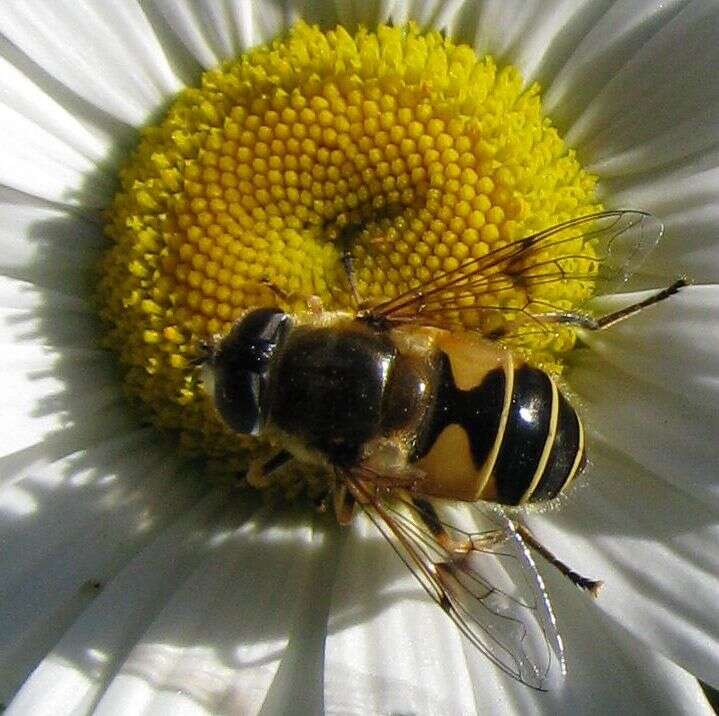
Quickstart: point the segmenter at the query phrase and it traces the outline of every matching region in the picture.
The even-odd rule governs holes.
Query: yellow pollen
[[[599,210],[594,177],[584,171],[542,112],[538,85],[525,86],[515,67],[498,68],[491,57],[478,58],[472,49],[412,25],[349,33],[343,27],[327,32],[300,22],[284,37],[203,74],[201,86],[181,92],[162,123],[142,129],[139,145],[120,172],[120,188],[106,214],[106,233],[113,243],[102,260],[99,287],[101,314],[108,324],[107,344],[119,354],[130,392],[142,399],[156,425],[178,429],[187,448],[226,461],[242,461],[257,442],[228,433],[215,415],[192,361],[202,340],[226,332],[246,308],[279,303],[265,281],[272,282],[289,296],[282,308],[301,311],[306,296],[318,295],[329,309],[353,306],[340,258],[339,236],[345,226],[363,226],[354,248],[359,292],[366,299],[389,297],[501,245],[557,223]],[[560,353],[572,347],[573,335],[568,329],[550,340],[539,337],[528,349],[534,362],[557,370]],[[576,286],[576,296],[547,284],[534,297],[570,306],[586,294],[586,287]],[[500,315],[474,324],[468,310],[467,323],[489,332],[505,319]],[[522,305],[527,298],[518,291],[505,305]]]

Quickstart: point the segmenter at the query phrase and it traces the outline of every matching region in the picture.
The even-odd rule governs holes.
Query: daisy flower
[[[712,713],[698,681],[719,688],[719,620],[716,609],[719,494],[716,483],[719,299],[719,79],[719,8],[712,3],[536,1],[251,2],[246,0],[6,1],[0,5],[0,125],[3,149],[0,164],[0,331],[5,349],[2,469],[0,473],[0,699],[11,714],[493,713]],[[560,341],[533,347],[535,361],[551,368],[558,361],[586,424],[592,460],[579,485],[556,509],[526,518],[534,533],[574,568],[606,582],[596,601],[540,563],[565,643],[569,674],[557,688],[541,693],[509,679],[464,640],[363,517],[343,531],[299,501],[281,510],[222,476],[242,468],[255,444],[228,433],[212,411],[192,364],[200,338],[227,331],[244,309],[272,299],[271,279],[291,308],[312,292],[331,305],[351,305],[335,239],[353,222],[378,225],[387,242],[364,230],[356,248],[357,282],[368,298],[414,284],[497,245],[602,206],[640,208],[662,218],[666,234],[641,271],[660,285],[686,272],[693,286],[610,331]],[[287,497],[317,492],[317,485],[294,474],[269,487]],[[603,311],[637,299],[626,295],[602,299]]]

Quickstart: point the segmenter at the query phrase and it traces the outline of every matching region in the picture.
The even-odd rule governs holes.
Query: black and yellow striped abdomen
[[[429,495],[472,501],[480,499],[515,505],[552,499],[564,490],[581,468],[584,458],[584,438],[582,426],[577,414],[548,374],[513,358],[508,351],[468,333],[438,334],[435,346],[435,396],[414,449],[412,460],[426,475],[419,489]]]

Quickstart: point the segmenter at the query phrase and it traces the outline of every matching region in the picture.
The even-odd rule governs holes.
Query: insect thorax
[[[329,463],[341,467],[353,467],[364,461],[376,441],[392,439],[398,442],[400,452],[407,453],[409,440],[415,435],[427,407],[427,391],[432,382],[429,378],[430,365],[400,352],[389,332],[378,332],[358,321],[337,327],[298,326],[290,335],[272,374],[269,421],[272,428],[292,436],[325,456]]]

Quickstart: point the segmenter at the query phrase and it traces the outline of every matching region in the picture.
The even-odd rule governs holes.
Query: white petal
[[[604,17],[577,52],[576,70],[569,62],[564,77],[560,77],[550,105],[583,108],[567,137],[570,143],[581,148],[582,155],[591,160],[590,168],[605,178],[685,163],[693,165],[701,154],[710,151],[716,156],[716,140],[719,123],[719,80],[711,70],[719,60],[719,8],[712,3],[644,3],[622,2]],[[606,83],[596,95],[587,97],[598,85],[596,72]],[[591,90],[581,89],[583,81],[589,83]],[[579,91],[580,102],[574,96],[575,88]]]
[[[337,12],[337,21],[351,29],[361,24],[369,28],[387,20],[391,16],[397,23],[406,22],[409,16],[415,16],[416,10],[411,9],[405,10],[403,6],[413,6],[412,2],[395,2],[391,0],[336,0],[335,5]],[[427,5],[432,3],[422,3]]]
[[[89,131],[80,120],[64,107],[62,103],[58,102],[46,94],[40,86],[16,67],[7,57],[0,57],[0,93],[6,107],[27,118],[29,122],[33,123],[79,154],[94,162],[103,161],[110,149],[109,137],[102,140],[95,134]],[[5,143],[6,150],[13,148],[11,144]]]
[[[300,0],[290,3],[253,2],[249,0],[231,0],[221,3],[210,0],[151,0],[150,5],[160,13],[171,30],[202,67],[207,68],[215,66],[225,59],[234,57],[259,44],[270,41],[285,31],[300,17],[309,23],[318,23],[325,27],[334,26],[338,21],[338,16],[331,3],[324,0]],[[377,19],[372,11],[364,13],[368,21],[376,24]]]
[[[0,455],[16,452],[73,426],[89,438],[102,429],[111,430],[130,425],[129,414],[115,371],[115,359],[97,346],[98,327],[94,324],[94,309],[91,303],[76,297],[41,289],[31,284],[0,276],[0,340],[8,349],[11,358],[0,373],[0,389],[13,396],[12,403],[5,402],[0,408],[0,419],[5,427],[5,439],[0,450]],[[98,421],[98,415],[103,415],[103,421]]]
[[[94,411],[114,407],[125,414],[124,402],[119,389],[113,397],[102,391],[114,382],[112,362],[106,354],[82,346],[77,350],[54,349],[46,343],[46,330],[55,331],[62,337],[72,324],[74,310],[90,311],[90,306],[76,305],[77,300],[56,296],[52,308],[0,308],[0,326],[6,346],[11,346],[12,360],[0,374],[0,388],[8,395],[13,395],[13,401],[0,407],[0,417],[5,430],[5,436],[0,453],[20,450],[41,440],[51,434],[88,419],[93,423],[91,430],[97,428],[96,416],[92,417]],[[0,305],[13,299],[20,304],[34,291],[33,286],[5,278],[0,278]],[[90,380],[96,381],[85,405],[81,395],[73,395],[69,387],[87,389]],[[34,332],[37,326],[41,326],[40,334]],[[80,319],[79,323],[84,326],[87,319]],[[108,417],[112,417],[113,410],[109,409]],[[63,325],[66,317],[70,325]],[[69,418],[76,408],[78,413]],[[90,399],[95,393],[97,400]]]
[[[711,412],[719,402],[719,286],[689,286],[665,301],[606,331],[583,334],[584,341],[609,364],[626,375],[671,393]],[[603,310],[612,311],[639,299],[644,295],[638,293],[603,299]],[[590,402],[594,402],[596,392],[600,387],[588,386],[586,396]],[[586,363],[592,362],[592,357],[588,353]]]
[[[114,375],[112,362],[104,357],[85,352],[64,352],[64,360],[48,358],[47,351],[31,349],[16,352],[16,358],[21,365],[11,367],[2,373],[0,388],[8,395],[13,395],[13,405],[0,408],[0,420],[5,428],[5,436],[0,455],[16,453],[73,427],[85,441],[132,425],[125,399]]]
[[[719,622],[713,606],[719,583],[719,560],[716,553],[719,530],[716,523],[716,510],[701,500],[663,484],[625,455],[594,442],[593,465],[569,497],[554,511],[530,522],[534,531],[553,552],[578,572],[605,581],[595,605],[636,638],[664,654],[700,678],[715,686],[719,683]]]
[[[333,601],[326,651],[325,684],[325,709],[328,714],[403,713],[435,714],[584,713],[590,703],[596,713],[674,713],[691,705],[691,713],[711,713],[693,677],[618,634],[613,634],[600,614],[594,613],[591,603],[572,586],[550,577],[558,586],[555,602],[564,631],[570,664],[565,683],[550,693],[537,693],[497,672],[489,662],[464,641],[442,611],[430,602],[388,546],[373,535],[367,524],[354,528],[342,552]]]
[[[88,296],[96,280],[96,265],[103,243],[100,226],[56,207],[36,205],[27,201],[21,203],[17,198],[0,193],[0,274],[40,286],[73,295]]]
[[[16,554],[28,554],[22,565],[23,579],[2,587],[7,607],[3,624],[3,692],[19,684],[40,659],[45,659],[23,688],[16,709],[36,713],[63,713],[92,703],[106,679],[111,677],[130,646],[129,639],[138,635],[157,610],[158,603],[204,554],[197,536],[200,528],[206,529],[209,513],[216,516],[218,499],[193,507],[209,488],[179,469],[166,444],[149,445],[146,437],[138,434],[81,454],[72,455],[50,465],[36,481],[53,500],[45,500],[35,518],[43,523],[23,532],[24,544],[12,543]],[[86,462],[95,466],[91,471],[72,464]],[[123,448],[120,461],[111,451]]]
[[[206,557],[179,588],[135,646],[99,704],[97,714],[136,712],[145,709],[150,713],[175,712],[201,714],[224,712],[254,714],[262,707],[299,617],[316,606],[317,584],[316,571],[324,566],[318,561],[322,541],[308,525],[299,525],[260,513],[243,524],[232,508],[214,531]]]
[[[693,282],[715,283],[719,277],[719,245],[717,228],[719,224],[719,166],[690,175],[683,169],[651,172],[612,194],[612,204],[616,206],[640,207],[657,215],[665,223],[665,234],[657,249],[649,257],[643,270],[656,276],[671,277],[685,272]]]
[[[98,171],[96,163],[23,114],[8,106],[0,105],[0,129],[3,134],[3,161],[0,165],[0,182],[11,188],[45,199],[64,204],[82,204],[93,207],[103,206],[111,194],[112,179],[102,171]],[[89,183],[88,178],[92,175],[96,181]],[[49,99],[45,104],[52,105]]]
[[[0,31],[46,72],[97,108],[133,126],[139,125],[169,97],[182,88],[138,2],[107,3],[100,0],[58,0],[50,4],[39,0],[8,0],[0,5]]]
[[[427,600],[408,572],[369,522],[362,518],[356,520],[339,556],[340,561],[333,595],[326,649],[325,678],[325,698],[328,713],[472,713],[475,709],[474,696],[460,635],[447,627],[447,618],[439,608]]]
[[[461,0],[442,2],[435,0],[399,0],[391,4],[390,15],[397,24],[413,19],[425,26],[447,29],[455,39],[470,44],[481,54],[490,53],[502,63],[512,63],[521,70],[527,83],[539,78],[542,84],[551,79],[585,36],[606,12],[605,6],[596,2],[571,0],[486,0],[480,3]]]
[[[31,283],[0,275],[0,307],[25,311],[24,317],[31,322],[37,313],[47,304],[48,311],[55,307],[59,310],[82,313],[91,315],[93,309],[85,299],[61,292],[45,291]],[[23,336],[22,327],[15,324],[21,323],[18,316],[18,320],[0,320],[0,326],[16,329],[14,335]]]
[[[577,3],[586,12],[595,12],[589,24],[576,22],[580,17],[573,17],[566,28],[558,28],[558,34],[569,34],[575,40],[571,43],[558,42],[548,48],[548,52],[557,55],[559,49],[563,57],[553,62],[554,72],[544,73],[548,82],[545,98],[546,109],[560,126],[569,127],[613,78],[641,50],[645,43],[672,21],[684,4],[679,0],[657,3],[652,0],[620,0],[607,6],[591,2]],[[642,97],[642,84],[632,93],[635,100]]]
[[[450,0],[446,3],[439,0],[391,0],[381,3],[380,9],[383,19],[387,14],[395,24],[400,25],[413,20],[424,27],[450,30],[453,35],[470,42],[477,30],[477,17],[459,16],[464,4],[463,0]],[[349,2],[342,5],[358,6],[353,12],[361,12],[362,2]]]
[[[621,0],[607,7],[599,2],[505,2],[465,3],[459,11],[451,4],[451,18],[445,21],[457,37],[520,67],[528,81],[535,78],[548,85],[544,108],[560,129],[568,130],[567,141],[602,179],[601,189],[613,206],[637,207],[655,212],[668,227],[662,244],[648,264],[648,270],[667,276],[684,271],[697,281],[716,281],[719,264],[716,241],[719,149],[719,85],[714,72],[719,14],[712,3],[656,2],[652,0]]]
[[[53,551],[66,549],[65,542],[79,541],[97,518],[97,513],[124,507],[127,496],[145,476],[140,466],[148,471],[150,483],[155,483],[176,467],[172,454],[173,444],[159,442],[155,432],[147,428],[122,434],[119,438],[107,436],[98,441],[85,441],[72,430],[61,437],[55,436],[30,448],[3,458],[3,482],[0,491],[0,511],[3,515],[3,540],[7,549],[0,558],[3,569],[2,582],[6,589],[26,579]],[[13,510],[18,493],[23,493],[34,506],[32,512]],[[43,516],[40,523],[32,522],[40,512]],[[25,554],[24,560],[14,559],[17,554]],[[157,467],[161,459],[167,463],[161,468]],[[86,442],[78,449],[77,442]]]
[[[191,53],[203,67],[207,68],[215,66],[220,62],[221,54],[213,48],[200,19],[202,14],[198,13],[199,17],[195,15],[194,9],[198,4],[184,0],[176,2],[165,0],[156,0],[155,5],[163,15],[168,24]],[[200,7],[204,7],[203,3]]]
[[[715,506],[719,506],[719,486],[714,478],[716,463],[716,436],[719,432],[719,417],[715,408],[719,382],[719,354],[716,349],[717,315],[715,286],[686,290],[605,334],[586,337],[599,349],[576,352],[568,378],[572,389],[578,393],[580,410],[590,435],[598,436],[658,476],[690,494],[695,492]]]

